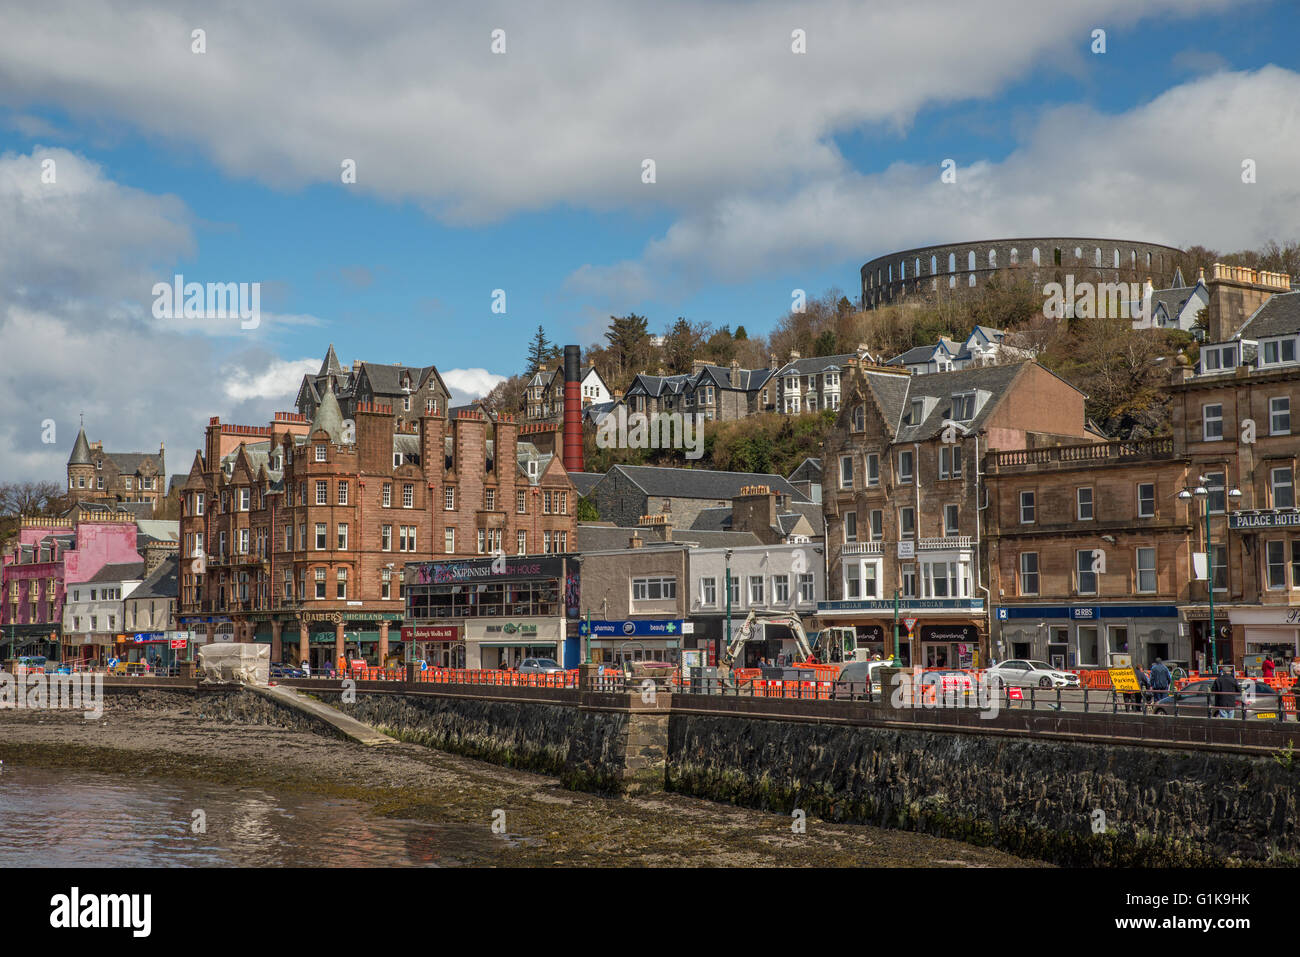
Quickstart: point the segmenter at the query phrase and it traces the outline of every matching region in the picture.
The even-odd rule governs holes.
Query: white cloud
[[[1113,32],[1144,19],[1238,7],[1232,0],[1147,0],[1080,0],[1066,5],[1019,0],[928,0],[874,7],[845,0],[813,0],[799,5],[666,0],[653,4],[595,5],[575,0],[533,5],[494,3],[441,7],[433,17],[422,0],[389,0],[379,6],[334,0],[215,6],[195,0],[160,0],[107,7],[77,0],[0,7],[0,103],[15,110],[52,103],[88,125],[128,126],[177,149],[198,151],[227,173],[289,188],[318,183],[421,204],[454,221],[475,220],[570,203],[598,209],[671,205],[684,209],[724,194],[785,187],[793,180],[840,175],[845,167],[831,136],[875,125],[905,128],[922,106],[987,98],[1043,62],[1080,74],[1102,60],[1087,53],[1090,31],[1101,23]],[[357,161],[357,182],[344,187],[339,176],[344,159]],[[490,30],[506,29],[507,53],[490,53]],[[197,25],[206,30],[207,53],[192,53],[190,35]],[[807,54],[791,53],[791,31],[806,30]],[[657,161],[657,183],[641,183],[644,158]]]
[[[464,404],[486,395],[498,384],[507,378],[502,375],[492,373],[483,368],[440,370],[440,373],[450,392],[450,400],[452,404]]]
[[[1124,238],[1185,246],[1199,243],[1227,251],[1296,237],[1300,212],[1300,183],[1294,175],[1294,158],[1300,154],[1300,74],[1273,66],[1249,73],[1217,73],[1174,88],[1142,106],[1115,116],[1076,106],[1057,108],[1043,115],[1018,149],[999,162],[982,161],[958,168],[956,184],[941,183],[939,165],[896,164],[878,174],[843,173],[775,195],[731,194],[681,219],[645,247],[640,259],[601,266],[585,265],[570,276],[569,289],[599,297],[632,288],[685,291],[717,278],[734,281],[848,260],[860,263],[889,252],[932,243],[1036,235],[1070,235]],[[1258,172],[1256,184],[1242,183],[1242,161],[1254,159]]]
[[[232,401],[269,400],[276,404],[277,411],[291,407],[304,375],[317,373],[320,366],[320,359],[305,359],[289,360],[273,359],[255,371],[242,365],[228,365],[223,371],[222,383],[224,394]]]

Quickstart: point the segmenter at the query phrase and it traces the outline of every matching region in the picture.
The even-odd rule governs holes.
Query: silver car
[[[1076,674],[1056,669],[1045,662],[1025,659],[1010,659],[986,670],[986,677],[991,686],[995,688],[1006,686],[1019,687],[1035,687],[1044,689],[1059,688],[1079,688],[1079,679]]]
[[[564,671],[555,660],[544,658],[526,658],[520,664],[517,670],[520,673],[551,674],[560,673]]]

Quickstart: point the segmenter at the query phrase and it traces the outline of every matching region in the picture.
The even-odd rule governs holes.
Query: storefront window
[[[1099,664],[1098,627],[1090,626],[1079,626],[1077,630],[1078,652],[1078,662],[1080,666],[1095,666]]]

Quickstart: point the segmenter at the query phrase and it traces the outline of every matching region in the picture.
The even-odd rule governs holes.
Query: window
[[[879,541],[883,539],[883,510],[876,509],[871,511],[869,515],[870,523],[869,533],[871,541]]]
[[[865,430],[865,414],[863,405],[856,405],[853,411],[853,416],[852,425],[853,431],[860,432]]]
[[[906,420],[904,424],[910,426],[915,426],[920,425],[924,418],[924,401],[921,399],[912,399],[909,406]]]
[[[239,491],[239,496],[240,504],[239,509],[242,511],[248,511],[250,507],[251,491],[249,488],[241,488]],[[130,487],[128,483],[128,488]]]
[[[1203,441],[1213,441],[1222,440],[1223,436],[1222,409],[1222,404],[1207,404],[1202,406]]]
[[[1076,488],[1077,521],[1089,521],[1093,520],[1093,489],[1089,487]]]
[[[907,506],[899,509],[899,533],[901,538],[911,538],[915,536],[915,514],[913,506]]]
[[[516,542],[517,554],[522,555],[527,554],[527,535],[526,531],[520,530],[517,533],[517,538]]]
[[[1224,514],[1226,503],[1226,472],[1207,472],[1205,476],[1207,480],[1206,487],[1209,491],[1208,502],[1208,509],[1211,514]]]
[[[393,456],[393,468],[399,468],[403,463],[403,453],[394,451]]]
[[[1137,487],[1138,511],[1138,517],[1143,518],[1155,517],[1155,485],[1151,483],[1139,483]]]
[[[740,604],[740,582],[739,577],[732,577],[728,580],[729,600],[734,606]]]
[[[632,599],[638,601],[676,599],[676,577],[648,577],[646,578],[633,578],[632,583]]]
[[[444,552],[450,554],[455,552],[455,528],[447,528],[444,532]]]
[[[758,605],[764,603],[764,578],[761,576],[749,576],[748,582],[749,598],[750,605]]]
[[[526,510],[526,506],[527,494],[525,490],[520,490],[516,492],[516,510],[517,514],[525,514]]]
[[[347,550],[348,546],[348,524],[344,523],[340,523],[337,527],[338,550],[343,551]]]
[[[1035,520],[1035,493],[1032,491],[1021,491],[1019,499],[1020,524],[1032,524]]]
[[[1262,364],[1268,365],[1286,362],[1294,362],[1296,357],[1296,344],[1294,339],[1285,339],[1264,342],[1262,352]]]
[[[1020,595],[1037,595],[1039,591],[1039,569],[1038,552],[1025,552],[1020,554]]]
[[[385,569],[381,571],[381,599],[387,600],[391,598],[391,571]]]
[[[1269,403],[1270,427],[1270,435],[1289,435],[1291,430],[1290,419],[1289,396],[1270,398]]]
[[[840,488],[845,489],[853,489],[853,481],[852,457],[847,455],[840,457]]]
[[[1295,508],[1295,500],[1292,469],[1290,466],[1271,469],[1271,495],[1273,508]]]
[[[317,445],[315,448],[315,462],[326,462],[326,449],[324,445]]]
[[[1227,573],[1227,545],[1213,545],[1211,553],[1211,571],[1213,582],[1214,591],[1226,591],[1228,586]]]
[[[1273,590],[1286,588],[1285,542],[1278,540],[1266,542],[1267,589]]]
[[[349,485],[347,481],[340,480],[337,485],[337,491],[338,505],[343,506],[348,505]]]
[[[856,512],[847,512],[844,516],[843,526],[844,536],[844,544],[852,543],[857,541],[857,516]]]
[[[960,445],[943,445],[939,452],[939,479],[960,478],[962,473],[962,451]]]
[[[293,534],[292,525],[285,524],[284,529],[284,551],[291,551],[293,547]]]
[[[339,599],[347,599],[348,570],[345,566],[337,569],[336,582],[336,597]]]
[[[780,604],[788,604],[790,599],[790,583],[788,575],[774,575],[772,580],[773,586],[773,602]]]
[[[700,599],[702,605],[711,607],[716,605],[717,601],[716,578],[708,577],[700,579]]]
[[[417,531],[416,526],[404,526],[399,526],[399,550],[413,552],[417,550]]]
[[[857,599],[861,597],[861,562],[844,562],[844,599]]]
[[[1295,539],[1291,541],[1291,580],[1293,588],[1300,587],[1300,539]]]
[[[1152,547],[1141,547],[1136,549],[1136,590],[1141,593],[1153,593],[1157,590],[1156,569],[1156,549]]]
[[[454,511],[455,507],[455,488],[447,485],[444,489],[444,510],[450,511]]]
[[[911,483],[913,476],[913,452],[909,450],[899,452],[898,467],[898,481],[903,484]]]
[[[876,453],[867,453],[864,462],[865,485],[868,487],[874,487],[879,485],[879,455]]]
[[[386,508],[391,507],[392,499],[392,483],[384,483],[382,489],[382,507]]]
[[[249,550],[249,529],[238,529],[237,549],[239,554],[248,554]]]
[[[485,510],[490,511],[495,511],[495,489],[490,488],[485,490]]]
[[[901,566],[901,597],[908,598],[917,598],[917,566],[913,563],[908,563]]]
[[[324,568],[317,568],[314,573],[315,589],[315,597],[323,600],[326,596],[326,582],[325,577],[326,573]]]
[[[315,489],[316,505],[328,505],[327,496],[328,482],[324,480],[318,480],[315,484]]]
[[[381,551],[392,551],[392,525],[383,525],[381,528]]]
[[[947,538],[958,535],[959,507],[955,504],[946,504],[944,507],[944,533]]]
[[[1094,557],[1092,548],[1076,551],[1076,592],[1081,595],[1097,594],[1097,574],[1094,570]]]
[[[873,562],[871,563],[865,563],[862,565],[863,577],[863,589],[862,593],[864,598],[875,598],[879,597],[879,565]]]
[[[477,551],[479,554],[483,554],[486,549],[486,530],[482,528],[478,528],[476,537]]]
[[[975,393],[965,393],[952,396],[952,418],[959,422],[968,422],[974,417],[975,399]]]
[[[798,601],[801,603],[812,603],[815,599],[815,581],[813,573],[801,573],[798,577]]]

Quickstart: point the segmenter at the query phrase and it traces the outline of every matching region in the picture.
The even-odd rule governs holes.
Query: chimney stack
[[[564,408],[563,463],[567,472],[583,472],[583,447],[580,350],[577,345],[566,345],[564,349],[563,365],[564,377]]]

